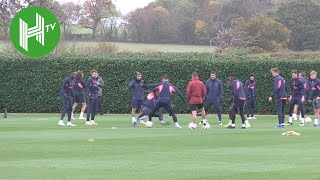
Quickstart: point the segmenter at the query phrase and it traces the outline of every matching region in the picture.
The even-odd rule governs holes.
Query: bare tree
[[[62,25],[63,32],[65,37],[69,35],[70,34],[72,29],[72,25],[73,25],[79,20],[80,16],[81,5],[73,3],[74,2],[68,2],[66,3],[61,5],[62,15],[60,21],[61,27]]]
[[[97,28],[102,19],[105,18],[110,17],[111,13],[115,7],[115,6],[112,2],[112,0],[86,0],[83,5],[82,10],[80,21],[80,24],[82,27],[92,29],[92,37],[96,39]]]
[[[9,36],[9,29],[11,21],[14,16],[22,7],[19,0],[0,0],[0,33],[2,30],[2,34],[1,32],[0,35],[3,34],[2,37],[3,39],[7,40]]]

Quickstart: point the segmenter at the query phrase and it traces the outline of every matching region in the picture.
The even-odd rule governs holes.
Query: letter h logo
[[[43,46],[44,46],[44,18],[42,17],[37,13],[36,14],[36,26],[31,28],[28,28],[28,24],[20,18],[19,19],[20,25],[19,29],[20,27],[19,33],[20,31],[20,46],[27,51],[28,51],[28,39],[34,36],[36,36],[36,40]]]

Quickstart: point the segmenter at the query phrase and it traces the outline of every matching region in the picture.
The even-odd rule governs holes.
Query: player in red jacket
[[[201,114],[203,121],[204,128],[209,126],[205,118],[205,111],[203,107],[203,98],[204,98],[206,94],[206,90],[203,82],[199,80],[198,75],[195,71],[192,75],[192,79],[189,83],[187,87],[187,98],[190,105],[190,109],[192,113],[192,121],[193,125],[191,124],[192,126],[189,125],[189,128],[193,129],[197,128],[197,123],[196,116],[198,108],[200,111],[201,109]]]

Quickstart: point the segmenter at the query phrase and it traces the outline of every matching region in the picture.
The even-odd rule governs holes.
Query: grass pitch
[[[320,160],[319,151],[320,147],[319,134],[320,129],[311,127],[310,123],[303,127],[298,126],[298,121],[292,126],[288,126],[284,129],[274,129],[277,123],[276,116],[258,116],[257,120],[251,120],[252,129],[240,129],[239,117],[237,117],[237,129],[227,129],[217,125],[217,117],[210,115],[208,119],[213,127],[208,130],[198,129],[193,131],[186,128],[190,120],[190,115],[178,115],[179,120],[184,129],[175,129],[173,124],[166,127],[160,125],[158,120],[154,118],[155,128],[146,128],[142,126],[135,128],[130,128],[131,120],[130,115],[111,115],[97,116],[96,121],[100,126],[88,127],[84,125],[84,121],[74,120],[78,127],[58,127],[59,114],[10,114],[8,119],[0,119],[0,179],[114,179],[118,180],[127,179],[171,179],[192,180],[196,179],[243,180],[266,180],[286,179],[295,180],[308,179],[320,180],[319,170]],[[282,132],[293,130],[300,132],[301,136],[291,137],[281,136]],[[223,116],[224,123],[227,123],[227,116]]]

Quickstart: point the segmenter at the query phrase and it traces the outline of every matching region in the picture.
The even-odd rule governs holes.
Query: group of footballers
[[[182,128],[179,124],[173,108],[171,97],[171,93],[176,93],[185,104],[185,99],[177,87],[169,82],[169,78],[167,74],[163,75],[162,82],[155,84],[147,84],[142,78],[142,73],[137,72],[134,80],[133,80],[128,84],[128,88],[132,90],[132,126],[135,127],[138,121],[142,124],[146,123],[143,120],[148,116],[150,122],[157,111],[161,125],[167,125],[170,123],[162,118],[165,109],[173,119],[176,128]],[[202,119],[201,124],[206,128],[210,127],[210,125],[206,119],[207,113],[210,107],[214,108],[218,115],[219,125],[222,125],[221,108],[221,103],[224,97],[223,83],[217,78],[216,74],[213,70],[205,84],[199,80],[198,74],[195,71],[192,75],[191,81],[188,83],[186,95],[192,114],[192,121],[189,125],[189,128],[193,129],[197,128],[197,110],[201,112]],[[249,80],[247,80],[244,88],[241,81],[238,80],[235,75],[230,75],[228,81],[232,96],[230,103],[229,114],[229,123],[226,127],[231,128],[235,128],[235,117],[238,112],[243,122],[241,128],[250,128],[251,126],[247,119],[256,119],[254,116],[254,112],[256,100],[256,82],[253,74],[250,74]],[[151,89],[151,91],[148,95],[146,100],[144,102],[144,93],[145,89]],[[244,114],[245,101],[247,100],[247,118]],[[140,109],[140,116],[136,119],[136,109]]]
[[[293,125],[294,114],[299,115],[300,119],[300,126],[304,126],[305,122],[305,101],[312,102],[314,111],[314,122],[313,126],[319,127],[320,98],[320,81],[317,77],[317,72],[314,71],[310,72],[310,80],[307,81],[305,72],[292,71],[291,75],[290,88],[291,89],[289,97],[287,95],[286,82],[284,78],[280,76],[278,68],[272,68],[271,73],[274,78],[273,90],[272,94],[269,98],[270,103],[275,98],[279,124],[278,123],[277,128],[284,128],[285,124],[285,104],[288,99],[290,104],[289,113],[288,125]],[[160,83],[152,84],[146,83],[142,78],[142,73],[136,71],[135,78],[128,84],[128,88],[132,90],[132,102],[131,104],[132,126],[136,127],[137,123],[145,124],[144,119],[148,118],[152,123],[152,117],[157,116],[163,126],[170,123],[162,118],[166,111],[172,118],[176,128],[182,128],[179,124],[174,109],[174,105],[172,104],[171,93],[176,93],[185,104],[186,100],[178,88],[169,82],[168,74],[164,74]],[[79,119],[86,119],[86,125],[98,125],[94,120],[98,101],[98,93],[103,86],[103,81],[99,79],[97,70],[92,70],[91,76],[86,83],[83,80],[83,73],[80,71],[71,73],[63,82],[60,93],[61,99],[63,103],[63,110],[61,114],[61,119],[58,124],[62,126],[66,126],[63,121],[65,114],[68,114],[68,119],[67,126],[76,126],[70,122],[73,117],[73,113],[79,102],[83,104]],[[212,71],[208,80],[204,83],[200,81],[197,72],[192,73],[191,81],[187,85],[186,95],[192,115],[192,121],[189,125],[189,128],[193,129],[197,128],[197,112],[199,111],[202,118],[201,124],[206,128],[211,127],[206,118],[209,108],[212,107],[218,115],[219,125],[222,125],[221,108],[221,103],[224,98],[223,83],[217,78],[216,73]],[[244,86],[241,81],[237,79],[235,75],[231,74],[228,78],[228,83],[231,93],[230,105],[228,113],[229,115],[229,123],[225,126],[228,128],[235,128],[235,122],[236,114],[240,115],[242,122],[241,129],[250,128],[251,126],[248,120],[255,119],[254,115],[256,100],[256,82],[254,74],[250,74]],[[89,105],[86,118],[83,117],[86,106],[86,102],[84,96],[84,89],[87,92]],[[146,99],[144,94],[145,90],[151,90]],[[140,115],[136,119],[136,111],[140,109]],[[247,116],[245,116],[245,106],[246,108]],[[73,98],[75,103],[72,108]]]
[[[82,105],[81,113],[79,119],[82,120],[86,120],[86,125],[99,125],[94,121],[97,110],[98,107],[100,114],[102,114],[101,100],[102,96],[102,89],[104,85],[102,78],[98,76],[98,71],[92,69],[91,74],[91,78],[90,76],[85,84],[83,78],[84,74],[80,71],[70,73],[69,77],[65,78],[60,89],[60,97],[63,103],[63,109],[61,113],[61,117],[58,123],[61,126],[66,126],[63,120],[66,113],[68,115],[67,122],[67,126],[77,126],[71,122],[71,119],[74,119],[73,114],[75,110],[79,103],[83,104]],[[88,100],[88,104],[87,117],[85,118],[83,117],[86,109],[85,91],[87,92]]]
[[[304,126],[305,122],[305,102],[312,102],[313,107],[314,111],[314,122],[313,126],[318,128],[319,124],[320,100],[320,81],[317,77],[317,72],[313,71],[310,72],[310,80],[308,81],[306,80],[306,76],[305,72],[301,72],[293,71],[291,73],[292,78],[290,82],[290,86],[291,92],[290,90],[289,100],[287,95],[286,84],[284,78],[279,75],[279,70],[276,68],[272,68],[271,73],[274,78],[273,91],[272,96],[269,97],[270,103],[274,97],[276,100],[276,106],[278,117],[279,124],[278,124],[277,128],[284,128],[285,122],[284,124],[285,118],[285,106],[287,99],[288,99],[290,104],[289,113],[288,125],[293,125],[293,118],[294,120],[293,114],[300,115],[300,126]]]

